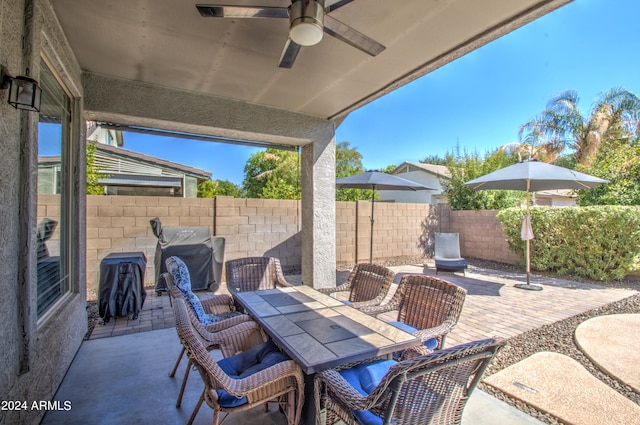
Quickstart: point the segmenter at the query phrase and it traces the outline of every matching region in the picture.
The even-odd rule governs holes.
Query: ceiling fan
[[[376,56],[385,49],[383,45],[329,15],[332,12],[354,0],[342,0],[325,7],[325,0],[292,0],[291,6],[236,6],[217,4],[197,4],[196,7],[203,17],[226,18],[236,19],[245,18],[288,18],[290,22],[289,37],[285,45],[279,61],[279,68],[292,68],[301,46],[311,46],[320,42],[324,32],[372,56]]]

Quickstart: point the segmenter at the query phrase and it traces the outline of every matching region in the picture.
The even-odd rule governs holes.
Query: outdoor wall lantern
[[[8,103],[17,109],[39,112],[41,104],[41,96],[42,90],[39,86],[37,81],[29,76],[29,68],[26,69],[26,76],[21,76],[13,77],[6,73],[6,69],[3,67],[0,74],[0,78],[1,90],[9,90]]]

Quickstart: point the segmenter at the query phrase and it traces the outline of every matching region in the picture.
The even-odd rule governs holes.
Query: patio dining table
[[[235,293],[236,300],[255,321],[259,323],[272,340],[300,366],[305,374],[305,404],[303,408],[303,420],[307,425],[315,423],[313,380],[314,374],[320,371],[354,362],[391,354],[396,351],[421,344],[420,339],[381,320],[366,314],[312,288],[305,285],[264,290]]]

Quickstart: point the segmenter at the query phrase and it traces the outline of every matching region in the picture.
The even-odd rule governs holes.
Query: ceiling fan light
[[[323,30],[315,24],[306,22],[300,22],[293,25],[290,29],[290,36],[293,41],[298,44],[302,46],[311,46],[316,44],[320,42],[323,36]]]
[[[314,1],[306,1],[303,0],[292,3],[289,10],[290,18],[290,38],[297,44],[304,46],[311,46],[320,42],[323,36],[324,22],[324,9],[321,3]]]

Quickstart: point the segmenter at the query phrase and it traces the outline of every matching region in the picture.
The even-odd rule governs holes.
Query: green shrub
[[[565,208],[549,207],[532,207],[530,211],[534,238],[530,243],[530,252],[531,270],[552,271],[562,275],[576,276],[603,281],[623,278],[626,274],[640,269],[640,207],[610,206],[597,206],[593,207],[569,207]],[[508,239],[509,248],[525,262],[526,246],[520,235],[522,220],[526,210],[522,208],[508,208],[499,212],[497,216]]]

